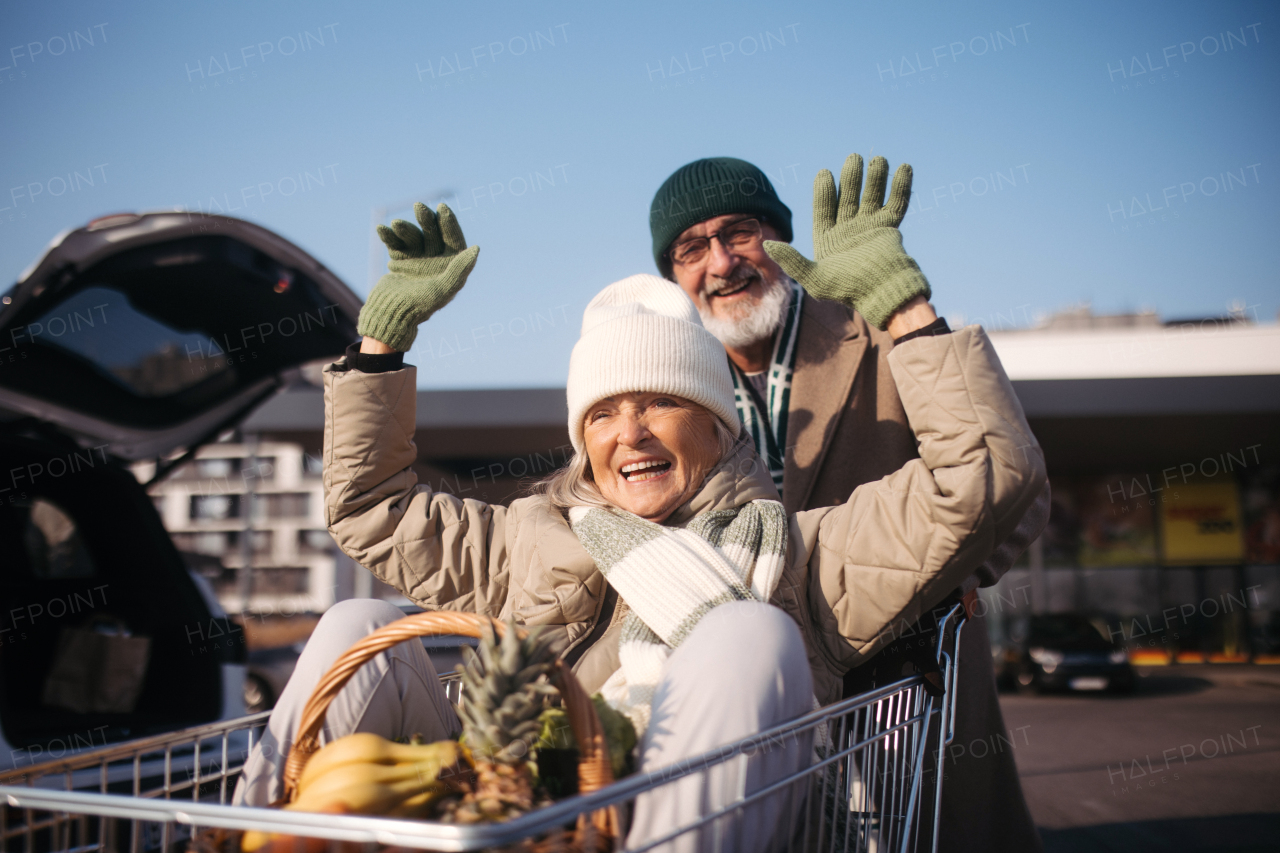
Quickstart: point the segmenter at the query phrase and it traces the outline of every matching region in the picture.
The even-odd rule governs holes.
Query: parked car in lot
[[[270,231],[244,221],[202,214],[154,213],[104,217],[60,236],[0,299],[0,606],[0,763],[7,768],[111,742],[213,721],[243,713],[244,647],[208,589],[185,566],[146,491],[126,466],[154,458],[159,478],[238,423],[312,361],[337,357],[355,338],[360,301],[337,277],[304,251]],[[103,691],[140,678],[136,702],[94,699],[76,704],[49,691],[51,671],[79,665]],[[74,664],[65,649],[76,628],[80,642],[102,659]]]
[[[1008,627],[1008,637],[998,669],[998,677],[1005,688],[1041,691],[1061,690],[1126,692],[1134,688],[1135,675],[1124,647],[1107,638],[1095,624],[1080,613],[1026,615],[1014,619]]]
[[[249,650],[247,657],[247,671],[244,684],[244,699],[246,713],[253,713],[272,709],[277,701],[294,670],[305,643],[301,642],[282,646]]]

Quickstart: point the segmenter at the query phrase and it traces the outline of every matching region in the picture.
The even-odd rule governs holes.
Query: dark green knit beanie
[[[662,257],[674,240],[687,228],[713,217],[729,214],[748,213],[763,217],[779,234],[782,242],[792,241],[791,211],[778,197],[770,181],[759,168],[743,160],[727,157],[717,157],[698,160],[681,167],[664,182],[655,195],[650,212],[650,224],[655,262],[665,275],[669,272],[669,265]]]

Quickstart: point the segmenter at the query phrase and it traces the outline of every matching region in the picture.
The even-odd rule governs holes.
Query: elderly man
[[[862,158],[854,153],[845,162],[838,195],[831,173],[822,169],[815,182],[814,263],[791,248],[791,215],[762,171],[746,161],[724,157],[699,160],[679,168],[660,186],[649,211],[654,258],[663,275],[679,284],[696,305],[706,328],[724,344],[733,373],[737,409],[789,512],[843,503],[859,485],[879,479],[918,454],[886,357],[896,342],[922,334],[948,332],[945,320],[933,319],[928,282],[904,249],[898,229],[910,199],[911,169],[905,163],[896,171],[887,205],[884,200],[889,166],[882,156],[872,160],[862,194]],[[942,850],[1031,851],[1041,847],[1024,801],[1011,752],[982,749],[981,759],[955,749],[944,773]],[[962,634],[956,743],[1008,741],[995,690],[990,648],[983,620],[974,614]],[[1047,489],[1017,529],[958,593],[996,582],[1045,525],[1049,500]],[[903,677],[902,657],[884,653],[846,675],[846,696]],[[855,311],[823,298],[838,280],[862,293]]]

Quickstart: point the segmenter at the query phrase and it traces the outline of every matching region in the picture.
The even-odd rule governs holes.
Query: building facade
[[[987,595],[984,606],[998,617],[988,620],[997,631],[1020,611],[1085,613],[1113,639],[1126,645],[1135,662],[1280,662],[1280,367],[1280,328],[1238,314],[1200,320],[1161,322],[1151,313],[1105,317],[1074,310],[1031,329],[992,331],[991,336],[1045,452],[1054,496],[1049,526],[1021,564]]]
[[[1048,530],[1000,586],[983,594],[997,633],[1009,617],[1032,612],[1083,612],[1128,646],[1137,661],[1280,661],[1280,327],[1237,315],[1186,322],[1165,322],[1152,312],[1100,317],[1080,308],[1048,318],[1033,328],[988,330],[1046,455],[1054,499]],[[263,536],[253,566],[280,571],[276,581],[255,584],[253,602],[306,600],[317,610],[348,593],[397,597],[359,568],[348,585],[332,551],[324,552],[320,459],[324,410],[322,388],[299,383],[266,403],[243,424],[243,434],[260,436],[259,458],[271,460],[271,474],[246,463],[242,446],[216,445],[203,449],[193,471],[176,474],[157,488],[170,529],[193,550],[221,554],[230,568],[241,565],[242,505],[261,506],[254,528]],[[565,462],[570,455],[563,388],[418,392],[416,436],[418,480],[460,497],[505,504]],[[242,496],[252,481],[262,501]]]
[[[227,611],[282,614],[324,611],[336,601],[367,590],[357,590],[352,562],[338,550],[325,525],[323,506],[322,466],[319,457],[296,442],[260,440],[247,442],[227,441],[201,447],[195,457],[149,489],[153,500],[178,549],[188,555],[190,564],[210,581]],[[152,463],[136,464],[133,473],[146,483],[155,468]],[[247,579],[243,567],[252,569]]]

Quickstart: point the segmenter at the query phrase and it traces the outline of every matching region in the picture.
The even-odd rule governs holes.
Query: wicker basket
[[[308,761],[320,748],[318,739],[329,705],[353,675],[375,655],[405,641],[425,636],[456,635],[480,638],[487,627],[502,637],[508,626],[490,617],[458,612],[441,611],[423,613],[406,617],[381,628],[351,646],[321,678],[305,706],[284,770],[284,793],[275,806],[282,806],[296,799],[298,781]],[[563,660],[556,660],[552,674],[552,682],[560,692],[579,751],[578,775],[580,795],[590,793],[614,782],[603,729],[592,701]],[[608,850],[620,834],[616,809],[608,808],[580,817],[575,831],[527,842],[524,849],[541,851]]]

